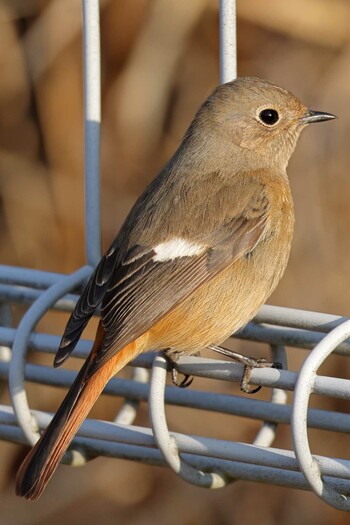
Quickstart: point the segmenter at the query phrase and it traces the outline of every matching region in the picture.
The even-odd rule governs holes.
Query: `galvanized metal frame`
[[[112,423],[86,419],[65,458],[65,462],[78,465],[97,455],[126,458],[170,467],[187,482],[209,488],[219,488],[236,479],[241,479],[314,490],[317,495],[338,509],[349,510],[350,460],[311,455],[307,434],[307,427],[350,433],[350,414],[308,408],[310,394],[350,399],[350,380],[319,376],[316,371],[332,351],[349,355],[350,320],[333,315],[264,305],[254,320],[235,337],[267,343],[271,348],[274,359],[283,363],[283,369],[257,369],[252,372],[251,383],[272,388],[271,400],[267,402],[248,397],[220,394],[166,386],[166,361],[161,355],[155,356],[151,354],[140,356],[132,364],[134,376],[130,380],[113,378],[104,390],[106,394],[124,397],[125,403]],[[0,265],[0,312],[2,323],[0,330],[0,378],[8,378],[12,407],[0,405],[0,438],[16,442],[34,444],[40,432],[49,422],[51,414],[30,410],[25,389],[25,381],[67,387],[74,381],[75,372],[26,363],[26,350],[54,353],[60,340],[56,336],[34,332],[37,323],[49,308],[71,312],[77,299],[77,290],[88,278],[101,255],[99,155],[100,145],[100,79],[99,12],[98,0],[83,0],[84,34],[86,240],[87,265],[68,275]],[[253,445],[169,432],[165,412],[166,404],[213,411],[261,420],[263,424]],[[220,0],[220,17],[221,81],[226,82],[236,77],[236,59],[235,0]],[[242,365],[194,356],[180,359],[178,370],[185,374],[227,381],[241,381]],[[298,374],[287,370],[285,346],[311,350]],[[290,424],[295,451],[272,448],[278,423]],[[10,319],[8,306],[12,303],[25,303],[31,305],[16,329],[9,327]],[[132,424],[140,402],[148,400],[151,424],[150,428],[140,428]],[[75,356],[85,358],[91,347],[91,341],[81,340],[77,347]],[[293,404],[288,406],[286,393],[294,390]],[[152,372],[150,383],[148,372],[150,368]]]

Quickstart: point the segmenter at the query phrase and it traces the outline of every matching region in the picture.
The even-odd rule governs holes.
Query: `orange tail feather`
[[[119,352],[91,376],[86,379],[86,374],[92,357],[97,349],[96,347],[100,342],[99,332],[92,351],[56,414],[36,444],[25,459],[18,472],[16,480],[16,494],[35,501],[40,496],[53,474],[74,436],[111,377],[141,352],[139,340],[132,342]]]

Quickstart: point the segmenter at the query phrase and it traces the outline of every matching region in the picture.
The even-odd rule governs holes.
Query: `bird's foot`
[[[255,368],[264,368],[268,367],[281,369],[282,367],[281,363],[277,362],[269,362],[264,358],[255,358],[242,355],[231,350],[226,349],[215,345],[210,345],[209,348],[214,351],[221,354],[231,358],[242,364],[244,367],[244,371],[240,387],[242,392],[249,394],[254,394],[258,392],[262,387],[251,388],[249,385],[252,370]]]
[[[166,350],[164,353],[169,363],[172,381],[174,385],[180,388],[185,388],[189,387],[192,383],[194,379],[194,377],[187,374],[182,374],[184,379],[180,380],[179,377],[179,373],[176,366],[178,360],[181,355],[180,353],[172,352]]]

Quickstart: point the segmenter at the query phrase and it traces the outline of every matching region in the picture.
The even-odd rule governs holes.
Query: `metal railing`
[[[131,365],[133,369],[132,379],[112,378],[104,393],[124,398],[124,404],[113,422],[85,420],[64,462],[78,465],[97,455],[125,458],[157,465],[169,466],[186,481],[204,487],[219,488],[236,479],[241,479],[312,490],[331,505],[342,510],[350,510],[350,461],[311,455],[306,427],[350,433],[350,414],[307,408],[310,394],[346,399],[350,398],[350,384],[348,380],[317,375],[318,368],[333,350],[344,355],[350,352],[350,320],[339,316],[264,305],[253,321],[235,337],[267,343],[271,346],[273,360],[283,363],[283,370],[267,368],[253,370],[250,383],[271,388],[271,401],[263,401],[252,398],[166,386],[166,362],[162,355],[140,355]],[[20,443],[35,443],[41,431],[48,423],[52,415],[29,409],[24,381],[68,388],[74,379],[76,372],[26,363],[27,349],[47,353],[55,353],[60,339],[53,335],[33,332],[37,323],[50,308],[71,312],[77,300],[77,290],[86,281],[100,257],[101,234],[100,221],[99,159],[100,139],[100,90],[99,9],[98,0],[83,0],[84,30],[86,240],[87,265],[69,275],[5,266],[0,266],[0,313],[3,325],[0,330],[0,375],[5,381],[8,377],[12,407],[0,405],[0,438]],[[262,421],[262,426],[253,444],[248,444],[169,432],[165,414],[165,404],[218,412]],[[221,81],[225,82],[236,76],[235,1],[220,0],[221,62]],[[194,357],[183,357],[177,367],[182,373],[205,378],[239,382],[242,376],[242,365],[224,361]],[[311,350],[298,374],[287,370],[285,345]],[[272,448],[278,423],[290,424],[295,451]],[[24,303],[30,306],[16,329],[9,327],[8,305],[12,303]],[[133,425],[140,401],[148,401],[151,424],[150,428],[141,428]],[[91,341],[80,340],[74,355],[85,359],[91,347]],[[293,403],[288,405],[286,391],[294,391]],[[149,381],[149,368],[153,372]]]

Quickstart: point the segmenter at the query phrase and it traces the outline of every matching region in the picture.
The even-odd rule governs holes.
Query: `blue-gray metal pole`
[[[100,40],[99,17],[99,0],[83,0],[83,26],[84,82],[85,141],[85,210],[86,244],[86,257],[89,265],[96,266],[101,256],[100,181],[100,136],[101,118],[100,85]]]

